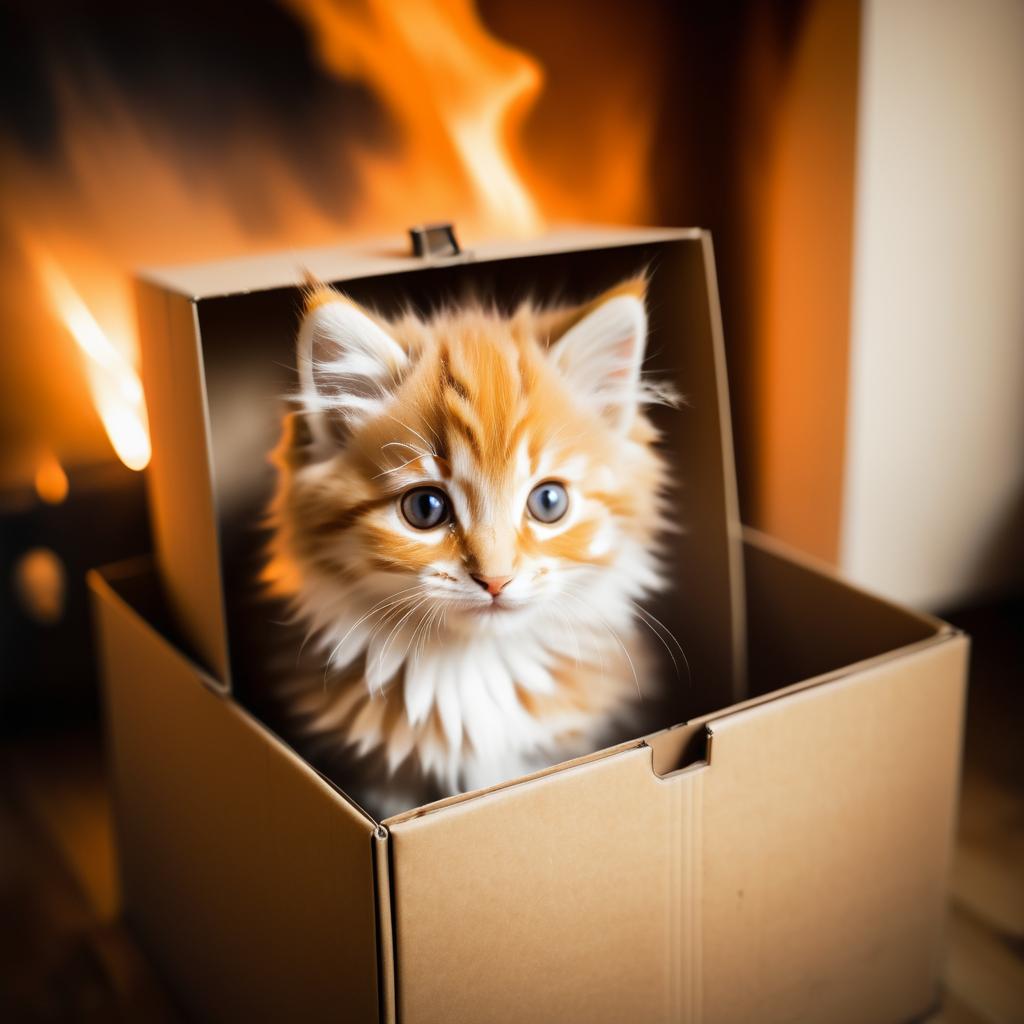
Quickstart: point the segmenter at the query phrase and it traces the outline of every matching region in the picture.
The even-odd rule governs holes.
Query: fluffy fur
[[[392,809],[419,802],[427,791],[440,795],[491,785],[592,750],[637,728],[638,699],[655,696],[639,629],[639,600],[661,586],[656,543],[663,524],[664,466],[655,449],[656,433],[642,409],[656,394],[641,379],[646,330],[644,281],[637,278],[576,309],[542,310],[526,304],[509,316],[482,306],[444,310],[425,320],[410,313],[389,323],[326,287],[311,291],[300,330],[297,355],[301,390],[275,457],[280,479],[272,509],[273,541],[264,579],[291,605],[323,670],[313,683],[281,693],[306,734],[358,760],[369,799]],[[401,497],[412,488],[429,484],[444,490],[453,512],[449,521],[428,531],[412,528],[401,512]],[[558,523],[540,523],[526,511],[530,490],[545,481],[560,481],[569,495],[568,511]],[[513,577],[496,597],[473,578]]]

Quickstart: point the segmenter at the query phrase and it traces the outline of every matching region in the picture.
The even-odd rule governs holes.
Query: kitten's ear
[[[347,427],[374,412],[396,386],[408,361],[405,351],[373,317],[340,293],[322,286],[310,292],[298,336],[297,359],[302,405],[309,416],[311,428],[318,439],[326,439],[325,421]]]
[[[625,433],[633,422],[640,401],[640,370],[644,356],[647,332],[647,319],[645,307],[645,281],[637,279],[611,290],[577,312],[562,334],[551,344],[550,357],[580,401],[596,411],[618,432]]]

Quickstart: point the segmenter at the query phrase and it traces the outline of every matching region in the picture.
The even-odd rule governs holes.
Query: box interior
[[[681,582],[650,602],[650,611],[672,631],[687,655],[684,663],[658,641],[654,644],[661,674],[669,680],[667,710],[658,718],[666,723],[729,704],[743,693],[742,567],[736,536],[735,490],[713,262],[706,234],[687,232],[673,239],[495,259],[475,259],[371,276],[333,280],[351,298],[388,316],[407,306],[423,311],[476,296],[509,309],[528,299],[543,305],[581,302],[640,272],[649,274],[650,339],[645,370],[657,379],[670,381],[687,400],[681,409],[655,408],[651,414],[662,433],[677,485],[673,495],[683,532],[669,539],[669,578]],[[196,306],[206,395],[233,688],[241,700],[269,712],[255,684],[274,655],[275,623],[287,617],[283,609],[262,607],[254,598],[267,535],[261,524],[276,480],[266,457],[278,440],[283,396],[293,392],[294,339],[301,307],[301,292],[291,287],[202,299]]]
[[[810,680],[922,641],[951,628],[939,620],[905,609],[839,579],[827,567],[819,566],[755,531],[748,530],[743,552],[747,593],[748,699],[761,697],[805,680]]]

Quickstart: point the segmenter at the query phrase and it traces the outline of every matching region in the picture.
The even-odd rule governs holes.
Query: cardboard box
[[[140,936],[192,1013],[209,1020],[465,1021],[902,1022],[926,1011],[935,1001],[959,765],[967,640],[945,624],[869,596],[737,524],[725,374],[710,242],[697,231],[631,231],[565,235],[429,266],[403,257],[333,251],[154,275],[139,290],[146,384],[155,444],[151,475],[157,565],[126,565],[92,577],[102,651],[125,907]],[[678,574],[701,584],[675,594],[672,624],[691,654],[694,681],[679,692],[683,713],[654,733],[520,779],[376,821],[247,711],[225,583],[232,562],[222,527],[240,493],[226,470],[257,442],[217,424],[218,367],[259,331],[278,331],[296,317],[297,264],[370,298],[396,288],[435,287],[453,279],[520,284],[552,269],[592,291],[641,259],[656,258],[654,321],[693,409],[666,429],[684,482],[686,526],[671,552]]]
[[[734,707],[483,793],[459,797],[377,824],[229,697],[175,642],[153,570],[134,566],[92,578],[101,641],[124,899],[128,917],[190,1012],[210,1021],[600,1022],[905,1022],[931,1008],[936,997],[959,764],[967,640],[953,629],[865,595],[749,533],[745,543],[751,662],[772,667],[751,677],[753,697]]]

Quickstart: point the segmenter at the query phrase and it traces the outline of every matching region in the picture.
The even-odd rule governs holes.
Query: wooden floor
[[[86,729],[69,734],[23,739],[0,750],[0,1022],[128,1021],[170,1024],[184,1019],[149,962],[118,918],[110,806],[97,731]],[[953,617],[975,637],[966,739],[960,827],[951,886],[951,909],[943,1007],[927,1024],[1024,1024],[1024,656],[1024,605],[1022,601]]]
[[[0,1022],[149,1022],[167,1024],[184,1020],[119,917],[109,796],[103,771],[98,735],[90,731],[7,745],[0,773]]]

